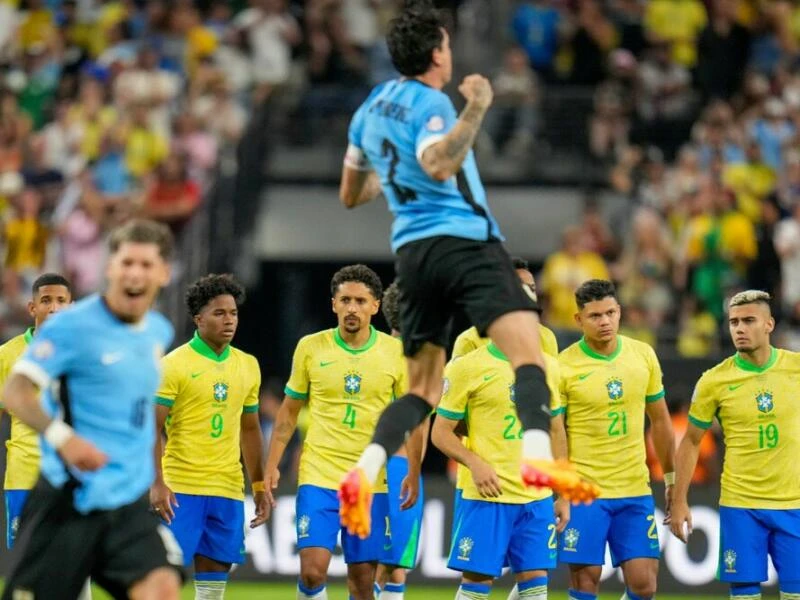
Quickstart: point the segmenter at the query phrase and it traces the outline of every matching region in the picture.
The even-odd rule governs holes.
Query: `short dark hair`
[[[246,296],[244,287],[230,274],[209,274],[199,279],[190,285],[185,294],[185,301],[191,317],[193,317],[200,313],[214,298],[224,295],[231,295],[238,307],[244,303]]]
[[[352,282],[363,283],[377,300],[381,300],[383,295],[383,287],[380,279],[376,273],[368,267],[362,264],[345,266],[334,274],[331,280],[331,296],[335,297],[337,291],[340,285],[347,282]]]
[[[44,273],[38,277],[33,283],[32,288],[32,295],[35,296],[42,287],[52,285],[60,285],[66,287],[70,294],[72,294],[72,288],[71,284],[67,278],[57,273]]]
[[[437,11],[432,8],[427,2],[407,2],[405,7],[398,16],[391,21],[387,35],[387,43],[393,65],[399,73],[407,77],[412,77],[424,74],[431,67],[433,50],[441,47],[444,39],[443,30],[445,26]]]
[[[152,220],[140,219],[134,219],[114,229],[111,233],[109,240],[109,249],[111,254],[115,254],[124,243],[128,242],[133,243],[154,244],[158,246],[160,256],[165,260],[170,260],[174,244],[173,234],[167,226]]]
[[[608,297],[612,297],[617,299],[617,292],[615,286],[611,281],[598,279],[591,279],[580,285],[575,292],[575,298],[578,308],[582,309],[590,302],[602,300]]]
[[[395,331],[401,331],[400,324],[399,297],[400,292],[396,281],[386,288],[384,292],[381,306],[383,315],[391,329]]]
[[[515,270],[523,270],[530,271],[530,266],[528,261],[520,257],[512,257],[512,264]]]

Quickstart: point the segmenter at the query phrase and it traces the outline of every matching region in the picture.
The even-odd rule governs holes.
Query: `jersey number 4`
[[[415,191],[409,188],[397,184],[395,180],[397,166],[399,162],[399,155],[396,146],[385,137],[382,144],[382,157],[390,157],[389,170],[388,176],[389,184],[397,200],[401,204],[405,204],[410,201],[416,200],[417,196]]]

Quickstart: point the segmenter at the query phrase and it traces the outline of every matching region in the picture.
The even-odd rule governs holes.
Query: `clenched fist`
[[[489,80],[478,74],[473,74],[465,77],[458,89],[468,103],[471,103],[481,108],[486,109],[491,105],[493,98],[493,92]]]

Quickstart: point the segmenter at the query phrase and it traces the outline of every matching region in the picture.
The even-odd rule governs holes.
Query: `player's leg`
[[[569,564],[569,579],[568,600],[597,600],[599,592],[599,588],[602,571],[602,565],[591,565]]]
[[[143,579],[133,584],[122,598],[128,598],[131,600],[178,600],[180,596],[181,579],[178,573],[173,568],[163,567],[155,570],[150,573]]]
[[[300,556],[300,574],[297,595],[297,600],[327,600],[326,582],[328,569],[339,531],[338,504],[335,491],[310,485],[301,485],[298,489],[296,500],[296,521],[297,545]]]
[[[470,572],[463,572],[461,583],[456,593],[455,600],[487,600],[491,591],[494,578],[480,573]]]
[[[365,538],[350,534],[343,528],[341,534],[341,543],[345,561],[348,566],[348,585],[351,597],[355,600],[371,600],[373,596],[377,563],[391,548],[391,535],[388,514],[389,499],[387,493],[377,493],[371,506],[371,521],[380,525],[373,528],[369,536]]]
[[[181,549],[183,556],[184,566],[189,567],[192,563],[206,525],[208,497],[194,494],[179,494],[175,494],[178,505],[174,509],[174,516],[169,524],[162,520],[162,524],[169,528]]]
[[[207,497],[206,518],[201,539],[198,544],[194,558],[195,576],[195,600],[221,600],[224,596],[229,571],[232,564],[244,562],[244,501],[218,497]]]
[[[512,527],[513,533],[510,539],[507,556],[510,567],[515,574],[518,597],[523,600],[548,600],[548,571],[557,567],[557,537],[552,496],[523,505]]]
[[[660,554],[654,501],[651,495],[639,497],[609,500],[609,504],[612,508],[612,517],[608,539],[613,566],[622,566],[626,587],[625,600],[648,600],[655,595]]]
[[[376,562],[352,562],[347,564],[347,580],[350,600],[373,600],[374,596],[373,585],[375,580]]]
[[[800,600],[800,574],[797,567],[800,554],[800,509],[782,510],[762,511],[770,514],[772,529],[769,541],[769,552],[778,573],[780,596],[780,600]]]
[[[568,527],[559,537],[559,562],[568,564],[570,569],[570,585],[568,595],[569,600],[596,600],[598,594],[602,567],[605,561],[605,550],[611,524],[611,516],[610,501],[600,499],[589,506],[579,505],[573,506]]]
[[[761,519],[757,510],[733,508],[720,506],[720,561],[718,572],[720,581],[730,584],[730,597],[739,600],[759,600],[761,596],[760,583],[768,579],[769,526]]]

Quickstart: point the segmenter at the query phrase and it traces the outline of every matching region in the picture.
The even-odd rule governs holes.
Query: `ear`
[[[372,307],[371,312],[370,314],[373,316],[377,314],[380,308],[381,302],[380,300],[375,300]]]
[[[161,287],[164,287],[168,285],[171,279],[172,273],[172,268],[170,263],[164,260],[164,264],[162,272],[161,282]]]
[[[336,313],[336,302],[335,297],[332,297],[331,300],[331,304],[332,312],[335,313]]]
[[[32,300],[27,303],[27,307],[28,313],[31,318],[35,318],[35,304]]]
[[[201,315],[199,313],[198,315],[194,315],[192,318],[192,320],[196,327],[199,327],[200,322],[202,319]]]
[[[582,324],[581,317],[579,312],[576,312],[574,315],[574,319],[576,324],[580,327]]]
[[[775,321],[774,317],[770,316],[767,320],[766,323],[766,327],[767,333],[771,333],[774,331],[775,327]]]

